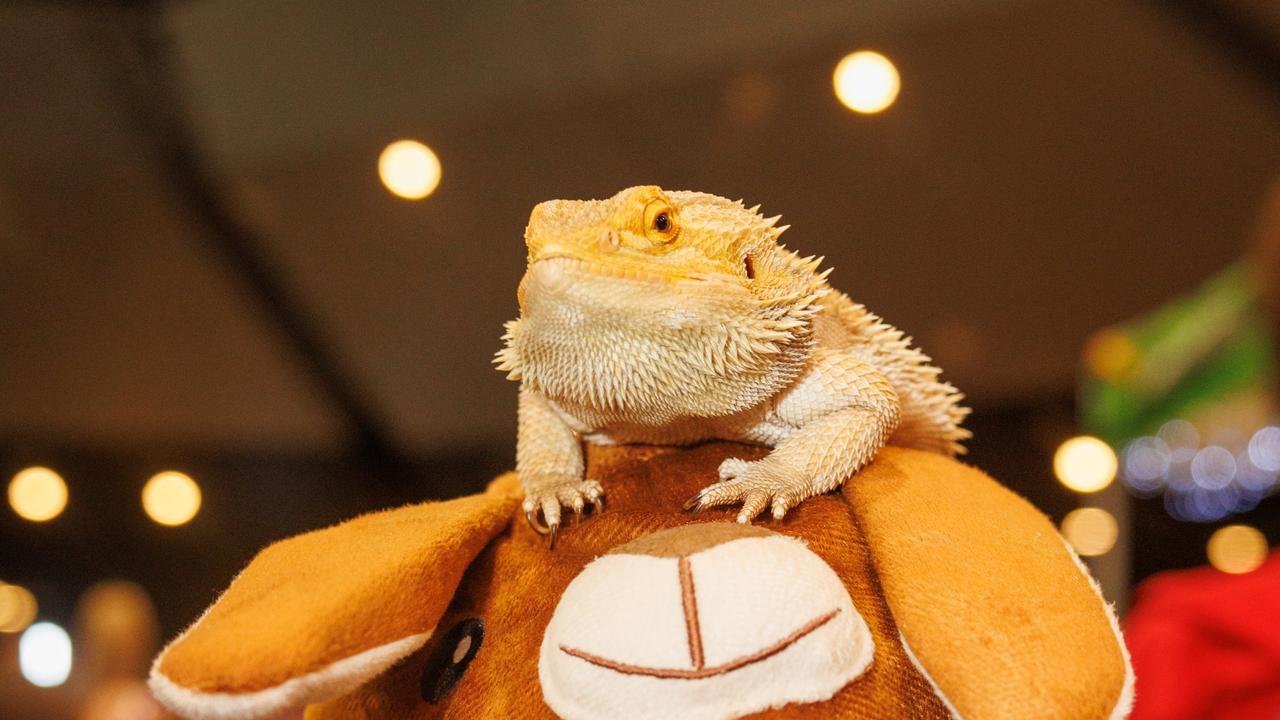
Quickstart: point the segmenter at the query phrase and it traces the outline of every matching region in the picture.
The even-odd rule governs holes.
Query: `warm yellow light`
[[[1116,383],[1124,380],[1138,361],[1139,351],[1138,347],[1128,335],[1116,329],[1103,329],[1090,338],[1084,349],[1084,362],[1087,369],[1094,375],[1105,382]]]
[[[1215,568],[1224,572],[1236,574],[1248,573],[1258,568],[1265,560],[1268,550],[1268,545],[1265,537],[1258,529],[1245,525],[1229,525],[1216,530],[1208,541],[1207,548],[1208,559]]]
[[[846,56],[837,64],[833,76],[833,85],[838,99],[848,108],[860,113],[871,114],[883,111],[895,101],[900,89],[900,78],[897,70],[891,61],[881,54],[871,51],[858,51]]]
[[[201,508],[202,496],[198,484],[189,476],[180,472],[169,471],[156,474],[146,484],[142,492],[142,501],[145,512],[151,519],[160,524],[170,526],[177,526],[189,522]]]
[[[1073,510],[1062,521],[1061,532],[1079,555],[1088,557],[1104,555],[1114,547],[1118,536],[1118,525],[1116,519],[1108,512],[1100,508],[1088,507]]]
[[[58,516],[65,508],[68,498],[67,488],[62,476],[47,467],[31,467],[18,472],[8,485],[8,500],[14,511],[23,518],[36,522],[48,521]]]
[[[1102,490],[1112,482],[1116,474],[1118,465],[1117,457],[1111,447],[1098,438],[1089,436],[1078,436],[1065,441],[1056,451],[1053,462],[1055,474],[1066,487],[1077,492],[1090,493]]]
[[[378,171],[383,183],[393,194],[408,199],[423,199],[434,191],[441,180],[442,168],[439,159],[431,149],[419,142],[411,140],[402,140],[391,143],[383,150],[378,161]]]
[[[37,615],[38,607],[35,597],[27,590],[20,586],[0,583],[0,633],[17,633],[23,631],[33,622]]]

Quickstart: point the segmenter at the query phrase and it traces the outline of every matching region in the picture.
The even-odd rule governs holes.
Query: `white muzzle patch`
[[[590,563],[566,589],[545,632],[540,653],[539,674],[545,700],[554,712],[570,720],[613,718],[734,718],[785,704],[824,701],[862,673],[871,663],[875,643],[842,582],[825,562],[796,539],[748,527],[738,536],[717,522],[712,543],[696,549],[696,538],[709,524],[689,525],[649,536],[673,539],[668,550],[650,543],[632,553],[632,543]]]

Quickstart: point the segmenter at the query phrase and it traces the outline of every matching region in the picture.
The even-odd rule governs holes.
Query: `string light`
[[[425,198],[435,190],[441,180],[442,166],[436,154],[428,146],[413,140],[401,140],[389,144],[382,152],[378,161],[378,171],[383,184],[394,194],[403,198],[416,200]]]
[[[1091,493],[1099,491],[1107,487],[1115,477],[1118,466],[1118,460],[1113,450],[1103,441],[1093,436],[1078,436],[1063,442],[1055,452],[1053,463],[1055,474],[1065,487],[1080,493]]]
[[[34,620],[38,612],[37,601],[30,591],[18,585],[0,583],[0,633],[16,633],[25,630]]]
[[[67,487],[62,477],[56,472],[46,467],[35,466],[24,469],[14,476],[8,486],[8,499],[12,508],[20,517],[35,522],[43,522],[51,520],[61,514],[67,504],[68,496]]]
[[[166,526],[178,526],[189,522],[198,512],[202,503],[202,495],[198,484],[190,476],[173,470],[155,474],[146,484],[142,492],[142,502],[144,510],[153,521]]]
[[[46,688],[58,686],[65,682],[70,673],[72,665],[72,643],[66,631],[58,625],[48,622],[41,622],[30,626],[22,635],[19,641],[19,667],[24,678],[33,685]]]
[[[1089,557],[1104,555],[1113,548],[1118,537],[1118,522],[1108,511],[1094,507],[1086,507],[1073,510],[1062,520],[1061,529],[1063,535],[1079,555]]]
[[[1214,532],[1207,543],[1207,555],[1211,565],[1221,571],[1234,574],[1248,573],[1258,568],[1265,560],[1268,550],[1266,538],[1258,529],[1247,525],[1230,525],[1221,528]]]
[[[837,65],[833,75],[834,92],[842,104],[856,112],[866,114],[878,113],[888,108],[895,101],[900,89],[900,76],[893,63],[885,56],[877,52],[863,50],[846,55]]]

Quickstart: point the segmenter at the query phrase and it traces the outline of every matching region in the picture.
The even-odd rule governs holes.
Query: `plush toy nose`
[[[567,718],[733,718],[781,705],[826,700],[864,671],[873,658],[873,640],[842,582],[827,564],[797,540],[761,528],[730,523],[700,523],[658,532],[618,547],[589,564],[567,587],[546,629],[541,647],[539,673],[545,700],[554,711]]]

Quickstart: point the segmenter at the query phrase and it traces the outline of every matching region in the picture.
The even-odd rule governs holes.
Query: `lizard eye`
[[[646,231],[651,242],[658,245],[665,245],[674,242],[678,236],[680,231],[678,219],[675,211],[667,202],[657,201],[650,204],[645,211],[645,223]]]

